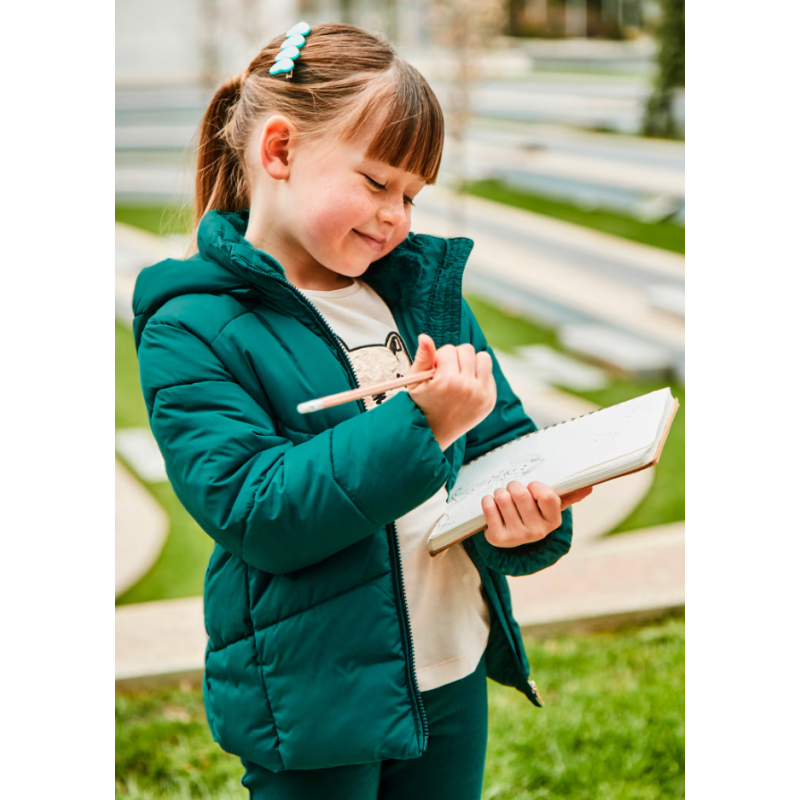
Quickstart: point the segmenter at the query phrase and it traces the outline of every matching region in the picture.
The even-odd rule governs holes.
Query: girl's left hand
[[[481,505],[488,524],[485,534],[486,541],[497,547],[510,548],[527,543],[538,541],[560,526],[562,521],[562,511],[592,493],[592,487],[575,491],[561,497],[551,488],[540,482],[532,482],[526,487],[514,479],[506,487],[495,490],[494,497],[488,495],[482,498]]]

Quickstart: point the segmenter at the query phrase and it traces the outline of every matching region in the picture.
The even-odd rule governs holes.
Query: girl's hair
[[[285,36],[276,37],[263,49],[244,72],[224,83],[214,96],[202,120],[199,137],[195,199],[195,227],[209,209],[236,211],[249,208],[249,190],[244,153],[257,123],[269,114],[283,114],[296,124],[302,137],[329,137],[332,144],[354,138],[369,122],[382,122],[365,153],[366,157],[412,172],[431,184],[435,182],[440,165],[444,138],[444,118],[439,104],[425,77],[400,57],[386,39],[346,24],[314,25],[296,62],[291,79],[269,73]]]

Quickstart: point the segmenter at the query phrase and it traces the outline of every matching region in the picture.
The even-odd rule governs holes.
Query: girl
[[[539,706],[504,575],[527,575],[555,563],[570,547],[569,505],[587,492],[561,498],[545,485],[513,483],[482,501],[489,528],[431,559],[425,536],[442,511],[461,464],[535,429],[507,383],[460,289],[471,241],[410,234],[412,199],[438,176],[444,133],[442,111],[426,80],[382,39],[348,25],[327,24],[300,35],[290,71],[274,72],[284,36],[271,41],[243,73],[220,87],[204,116],[199,143],[196,200],[198,253],[184,261],[169,260],[143,270],[136,285],[134,326],[142,384],[150,421],[178,498],[216,543],[205,578],[205,622],[209,637],[203,690],[209,724],[216,742],[244,761],[244,784],[255,798],[479,798],[487,738],[486,676],[520,691]],[[436,377],[411,388],[305,415],[296,412],[299,402],[436,366]]]

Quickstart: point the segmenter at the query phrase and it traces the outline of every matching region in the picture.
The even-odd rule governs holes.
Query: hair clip
[[[295,60],[300,56],[300,51],[306,42],[305,38],[312,28],[305,22],[300,22],[293,26],[286,34],[286,38],[281,47],[275,62],[268,72],[272,75],[285,74],[287,80],[292,77]]]

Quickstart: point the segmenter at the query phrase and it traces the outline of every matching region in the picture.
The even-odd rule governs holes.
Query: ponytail
[[[225,82],[215,94],[203,118],[200,128],[197,156],[197,173],[195,189],[194,220],[196,229],[204,214],[209,210],[236,211],[246,209],[249,205],[246,177],[237,152],[231,144],[227,134],[227,128],[240,96],[242,86],[246,76],[242,74]]]

